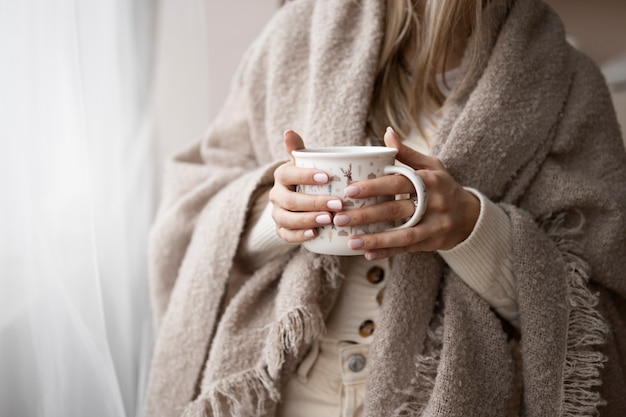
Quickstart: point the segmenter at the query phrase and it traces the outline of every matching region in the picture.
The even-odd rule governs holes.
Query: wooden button
[[[361,324],[359,328],[359,334],[363,337],[367,337],[371,336],[374,332],[375,328],[375,323],[371,320],[367,320],[362,323]]]
[[[368,270],[367,275],[367,280],[372,284],[377,284],[383,281],[384,280],[384,276],[385,274],[384,269],[378,266],[374,266]]]

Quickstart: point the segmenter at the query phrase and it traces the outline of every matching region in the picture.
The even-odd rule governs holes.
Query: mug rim
[[[395,148],[380,146],[326,146],[324,147],[317,147],[305,148],[292,151],[292,155],[295,157],[308,157],[341,158],[367,156],[395,156],[399,150]]]

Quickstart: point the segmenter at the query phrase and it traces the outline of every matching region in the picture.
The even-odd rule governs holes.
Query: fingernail
[[[349,240],[348,244],[351,249],[359,249],[363,247],[364,247],[365,243],[363,239],[358,238],[354,238]]]
[[[344,226],[350,223],[350,218],[348,215],[344,214],[339,214],[334,216],[334,224],[337,226]]]
[[[332,222],[331,217],[327,214],[321,214],[323,215],[318,215],[315,219],[316,223],[323,225],[327,225],[331,223]]]
[[[340,200],[331,200],[327,202],[327,207],[332,210],[342,210],[343,206],[342,201]]]
[[[380,255],[379,252],[375,251],[369,251],[365,253],[365,258],[368,260],[372,261],[378,259]]]
[[[344,189],[344,192],[347,197],[357,197],[360,192],[360,187],[359,187],[355,185],[350,185]]]
[[[315,181],[318,183],[327,183],[329,180],[328,175],[324,173],[315,173],[313,177],[314,181]]]
[[[315,236],[315,232],[311,229],[304,231],[304,235],[306,238],[310,238]]]
[[[392,127],[390,126],[389,125],[386,129],[386,133],[394,133],[394,131]]]

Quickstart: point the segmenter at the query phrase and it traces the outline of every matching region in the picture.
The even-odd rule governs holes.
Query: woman
[[[561,22],[540,0],[442,1],[298,0],[285,5],[248,51],[223,110],[201,143],[177,156],[168,167],[162,205],[151,236],[152,291],[158,334],[150,379],[147,416],[341,415],[529,415],[622,415],[626,408],[624,302],[626,295],[626,156],[606,86],[596,66],[566,43]],[[412,214],[412,203],[397,200],[384,206],[346,212],[338,199],[298,195],[295,185],[328,181],[323,171],[296,169],[287,158],[291,150],[306,146],[383,144],[399,148],[398,160],[416,170],[427,186],[428,204],[425,218],[411,230],[352,237],[350,247],[366,249],[365,257],[336,257],[311,254],[298,244],[315,236],[321,226],[370,223],[383,218],[401,219]],[[390,177],[354,184],[351,197],[410,192],[401,178]]]

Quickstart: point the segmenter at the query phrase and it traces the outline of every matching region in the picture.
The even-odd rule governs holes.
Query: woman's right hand
[[[317,185],[329,183],[329,177],[324,171],[308,168],[299,168],[295,166],[294,158],[291,154],[292,151],[304,148],[304,143],[301,137],[292,130],[287,130],[284,134],[284,146],[291,160],[279,166],[274,173],[274,185],[270,191],[269,198],[273,206],[272,216],[276,224],[276,231],[278,236],[285,241],[291,243],[301,243],[317,236],[319,227],[328,225],[332,223],[334,213],[343,209],[343,201],[337,197],[321,195],[308,195],[296,191],[297,185]]]

